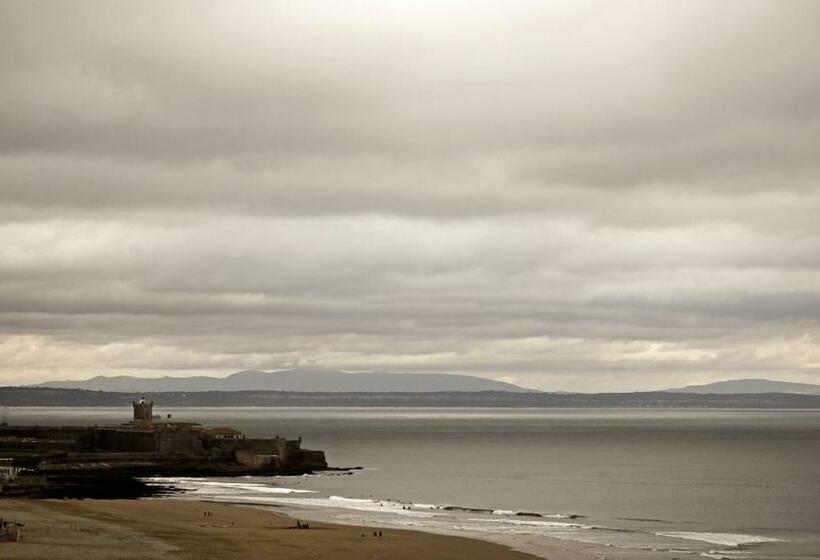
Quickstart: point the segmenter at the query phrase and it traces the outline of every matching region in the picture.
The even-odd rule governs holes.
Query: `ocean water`
[[[237,427],[250,437],[303,436],[303,447],[325,450],[331,466],[363,468],[355,471],[295,477],[247,477],[236,479],[157,479],[186,490],[186,498],[232,501],[279,508],[303,518],[382,527],[399,527],[485,538],[538,554],[552,538],[588,543],[600,558],[685,558],[690,557],[792,559],[820,558],[820,411],[636,409],[384,409],[362,408],[193,408],[171,411],[176,419]],[[108,423],[121,421],[131,411],[119,409],[9,409],[10,423]]]

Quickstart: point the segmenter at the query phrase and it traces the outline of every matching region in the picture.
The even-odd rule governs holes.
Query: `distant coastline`
[[[501,391],[384,393],[302,392],[270,391],[218,391],[150,393],[114,392],[36,387],[0,387],[0,407],[93,407],[128,406],[136,398],[142,397],[159,399],[167,407],[438,407],[585,408],[759,408],[820,409],[820,395],[810,395],[785,393],[731,394],[703,394],[660,392],[605,393],[518,393]]]

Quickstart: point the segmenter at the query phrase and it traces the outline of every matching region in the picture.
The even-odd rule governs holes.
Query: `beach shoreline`
[[[52,560],[141,559],[267,559],[277,556],[295,560],[311,558],[355,559],[362,558],[408,560],[417,558],[440,559],[533,560],[541,555],[557,560],[592,558],[568,542],[537,556],[484,540],[403,529],[383,529],[380,537],[378,528],[309,521],[309,529],[297,529],[297,520],[268,506],[264,510],[246,505],[171,499],[129,500],[50,500],[0,499],[0,515],[4,520],[24,523],[21,542],[0,542],[0,556],[6,560],[30,560],[48,558]]]
[[[466,539],[493,544],[545,560],[588,560],[599,559],[606,555],[603,545],[578,540],[558,538],[541,535],[499,535],[487,532],[476,532],[454,527],[446,528],[423,525],[411,525],[397,526],[394,521],[383,519],[381,525],[374,519],[368,520],[357,515],[354,520],[346,521],[345,517],[359,513],[354,510],[347,510],[343,508],[302,506],[298,507],[282,504],[258,503],[250,502],[226,502],[242,507],[253,508],[315,523],[381,530],[393,530],[408,531],[446,537]],[[227,503],[216,500],[212,503]]]

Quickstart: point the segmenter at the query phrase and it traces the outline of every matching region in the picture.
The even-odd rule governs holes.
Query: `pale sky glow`
[[[107,375],[222,375],[245,368],[275,369],[304,365],[360,370],[470,373],[549,390],[623,390],[663,388],[744,376],[820,383],[820,5],[812,0],[724,1],[648,2],[133,2],[5,2],[0,5],[0,385]]]

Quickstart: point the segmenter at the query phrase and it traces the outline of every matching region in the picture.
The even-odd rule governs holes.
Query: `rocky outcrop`
[[[62,492],[70,496],[96,493],[91,488],[95,480],[114,494],[118,493],[116,484],[108,485],[104,481],[135,480],[140,477],[160,476],[232,476],[254,474],[296,474],[327,468],[324,452],[301,449],[301,438],[293,440],[280,437],[265,439],[247,439],[237,430],[226,427],[210,428],[194,423],[160,422],[141,414],[140,418],[118,426],[82,427],[0,426],[0,457],[7,458],[7,468],[24,469],[15,481],[0,481],[0,495],[19,494],[56,496]],[[123,488],[142,488],[139,484],[128,483]]]

